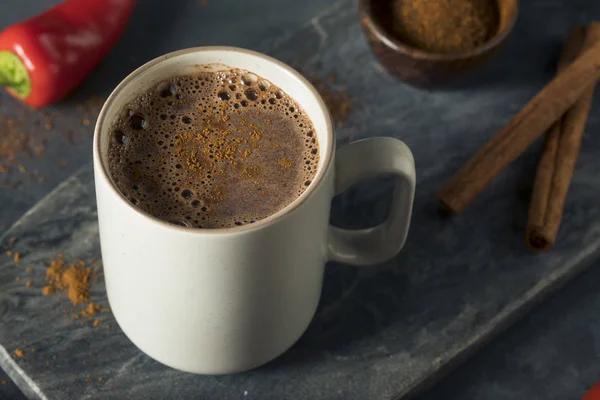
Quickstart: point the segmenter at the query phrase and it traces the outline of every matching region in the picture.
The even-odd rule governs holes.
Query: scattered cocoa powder
[[[8,383],[7,380],[3,380],[5,379],[1,380],[1,384],[4,385],[6,385]]]
[[[7,118],[5,119],[0,119],[0,165],[2,168],[1,172],[7,172],[11,167],[16,166],[19,162],[19,156],[29,153],[36,145],[29,135],[22,131],[24,124],[16,119],[14,118]]]
[[[87,307],[84,311],[82,311],[80,315],[84,317],[87,316],[95,315],[99,310],[100,312],[100,307],[98,304],[90,303],[89,303]]]
[[[16,349],[14,352],[14,356],[17,358],[22,358],[24,355],[24,351],[21,349]]]
[[[290,168],[293,164],[284,157],[277,161],[278,164],[284,168]]]
[[[47,285],[42,288],[42,293],[45,297],[46,296],[53,294],[55,292],[55,288],[51,285]]]
[[[27,286],[25,287],[31,287],[33,285],[32,281],[28,280],[25,285]]]
[[[0,173],[7,173],[11,171],[19,171],[22,175],[27,173],[27,169],[23,163],[26,156],[29,157],[43,153],[46,144],[44,138],[36,138],[36,136],[25,132],[26,128],[25,122],[32,117],[26,113],[26,109],[17,109],[17,118],[11,116],[0,118]],[[15,179],[10,177],[0,179],[0,185],[15,188],[23,181],[23,177]],[[33,176],[29,174],[30,180]]]
[[[99,320],[94,320],[93,325],[95,327],[99,327],[101,323]]]
[[[96,119],[103,104],[104,104],[105,100],[104,98],[97,96],[91,96],[83,102],[77,105],[76,104],[76,109],[82,117],[81,121],[81,125],[85,126],[89,126],[91,123],[91,121]]]
[[[25,267],[25,272],[27,273],[31,273],[32,271],[32,267],[27,267],[26,269]]]
[[[17,171],[26,176],[16,179],[11,177],[5,178],[0,177],[0,185],[16,188],[26,179],[40,183],[46,180],[38,175],[39,171],[29,172],[26,166],[25,160],[44,155],[47,140],[55,140],[57,135],[62,136],[70,144],[74,143],[73,133],[76,129],[64,115],[57,108],[51,112],[40,110],[35,110],[16,104],[8,113],[6,105],[0,106],[0,175],[12,171]],[[82,124],[89,127],[96,118],[104,102],[103,98],[95,96],[89,98],[76,106],[82,118]],[[57,118],[72,128],[54,132],[54,123]],[[84,129],[91,134],[92,130]],[[34,124],[29,123],[33,120]]]
[[[174,149],[189,171],[197,171],[204,168],[217,175],[224,172],[216,161],[224,160],[233,165],[237,165],[251,155],[253,150],[258,147],[263,135],[262,128],[241,118],[236,132],[224,127],[218,123],[218,119],[229,120],[229,115],[215,115],[212,110],[207,109],[207,127],[201,133],[187,132],[179,134],[176,139]],[[259,185],[258,177],[261,171],[258,166],[246,166],[240,169],[241,179],[252,180],[255,185]],[[206,196],[214,200],[221,200],[225,194],[221,188],[215,186]],[[201,157],[206,165],[200,162]],[[204,107],[200,106],[200,110],[204,111]]]
[[[341,126],[347,119],[351,110],[352,102],[346,91],[337,91],[325,86],[316,87],[329,110],[336,125]]]
[[[66,290],[69,300],[75,305],[82,303],[89,303],[89,293],[90,277],[92,273],[92,269],[86,266],[84,261],[80,260],[67,266],[63,257],[59,255],[56,259],[52,261],[46,271],[47,280],[50,286],[57,290]]]
[[[346,89],[345,85],[341,84],[334,73],[330,73],[328,76],[328,80],[324,80],[315,76],[303,73],[303,75],[308,77],[308,78],[322,98],[330,112],[336,126],[341,126],[347,119],[354,104],[354,100],[350,96]]]
[[[261,174],[261,167],[258,165],[249,165],[243,167],[242,170],[240,177],[244,180],[251,180],[255,181]]]

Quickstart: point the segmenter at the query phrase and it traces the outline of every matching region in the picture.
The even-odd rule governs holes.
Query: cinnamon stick
[[[545,247],[544,240],[539,240],[535,238],[535,234],[531,235],[532,227],[535,232],[543,226],[547,212],[549,196],[554,175],[557,150],[562,127],[562,117],[554,123],[546,134],[542,152],[539,160],[530,203],[528,223],[526,231],[526,240],[530,247],[539,248]],[[576,27],[571,30],[569,37],[563,51],[558,67],[558,74],[575,59],[582,50],[585,39],[586,31],[585,27]]]
[[[528,223],[526,231],[526,241],[530,248],[537,251],[549,250],[554,244],[561,222],[564,204],[580,149],[582,140],[594,93],[594,84],[585,91],[581,97],[551,128],[547,134],[536,174],[529,211]],[[559,72],[575,59],[579,50],[583,46],[584,51],[600,39],[600,23],[590,24],[586,31],[582,28],[575,28],[571,33],[559,65]]]
[[[439,200],[450,210],[456,213],[462,212],[488,185],[501,171],[524,151],[537,139],[581,97],[585,90],[600,78],[600,42],[597,42],[560,73],[535,96],[508,124],[497,133],[479,150],[466,163],[442,188],[438,194]]]

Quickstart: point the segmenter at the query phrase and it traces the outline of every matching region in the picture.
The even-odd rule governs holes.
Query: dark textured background
[[[146,2],[142,0],[124,40],[73,98],[43,114],[24,109],[5,95],[1,95],[3,119],[10,114],[27,119],[26,129],[36,142],[47,138],[46,154],[39,157],[22,156],[22,163],[28,172],[13,171],[2,175],[0,228],[4,230],[57,183],[90,160],[91,125],[86,125],[85,120],[92,120],[96,108],[87,101],[90,95],[105,96],[123,76],[148,59],[175,49],[197,45],[218,44],[237,45],[265,51],[283,43],[303,26],[314,27],[306,41],[324,39],[320,19],[310,19],[330,7],[352,7],[350,2],[336,3],[332,6],[323,1],[300,2],[264,1],[257,6],[250,2],[214,1],[203,6],[201,1]],[[600,299],[595,290],[599,277],[595,267],[541,307],[427,394],[426,399],[533,399],[577,399],[600,375],[600,364],[595,344],[600,338],[600,328],[596,317]],[[437,122],[417,124],[408,117],[407,126],[397,124],[386,129],[421,128],[424,135],[440,138],[430,146],[444,148],[443,130],[448,126],[477,123],[487,129],[496,125],[485,120],[487,114],[498,120],[493,110],[476,101],[477,93],[511,90],[524,100],[551,76],[556,57],[569,26],[600,16],[600,7],[592,1],[540,1],[524,1],[522,16],[501,61],[478,74],[470,87],[453,94],[465,104],[465,111],[458,114],[444,113],[443,103],[436,104],[433,97],[415,93],[423,108],[436,110]],[[53,3],[48,1],[22,2],[7,0],[1,5],[0,26],[16,21]],[[308,49],[301,36],[276,53],[287,61],[294,60],[303,68],[316,70],[309,57],[300,59],[294,55],[296,48]],[[323,58],[336,61],[336,67],[345,70],[354,66],[339,56],[358,43],[350,42]],[[346,135],[368,136],[369,125],[355,128],[346,128]],[[535,158],[531,155],[521,166],[526,171],[531,171]],[[518,111],[520,104],[514,103],[502,112]],[[54,128],[49,131],[43,127],[49,115]],[[15,398],[15,392],[3,385],[7,398]],[[586,177],[585,184],[593,191],[592,177]],[[353,30],[348,37],[355,41],[360,39]],[[597,121],[600,113],[595,110],[591,121]],[[261,15],[263,19],[248,18],[249,15]],[[34,169],[40,170],[37,176],[29,175]],[[370,110],[364,108],[357,111],[363,115]],[[585,161],[594,162],[591,153]],[[44,176],[45,182],[38,182],[38,176]],[[379,128],[387,128],[380,120]],[[469,150],[473,144],[464,144]],[[437,168],[428,168],[434,174]],[[456,157],[465,158],[463,152]],[[429,176],[419,176],[426,181]],[[66,166],[59,165],[64,159]]]

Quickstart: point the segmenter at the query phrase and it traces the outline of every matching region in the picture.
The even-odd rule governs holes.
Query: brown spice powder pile
[[[487,42],[496,33],[498,22],[498,12],[495,0],[393,0],[392,7],[393,28],[399,38],[410,45],[423,50],[438,53],[453,53],[471,50]]]
[[[56,259],[51,262],[46,271],[46,276],[48,283],[42,290],[42,294],[46,295],[50,295],[56,291],[66,291],[69,299],[74,306],[83,303],[88,303],[87,309],[82,312],[82,316],[87,316],[95,314],[100,308],[98,305],[90,302],[89,295],[90,280],[92,276],[92,269],[82,260],[78,260],[77,262],[67,265],[62,255],[59,255]]]

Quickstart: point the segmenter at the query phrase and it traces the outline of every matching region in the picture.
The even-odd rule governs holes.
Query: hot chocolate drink
[[[123,109],[112,129],[108,153],[110,175],[120,192],[136,207],[164,221],[192,228],[224,228],[254,223],[278,212],[298,198],[309,186],[316,173],[319,160],[319,146],[313,125],[304,111],[290,96],[268,81],[248,71],[236,69],[215,71],[208,70],[191,75],[177,76],[158,84],[140,95]]]

